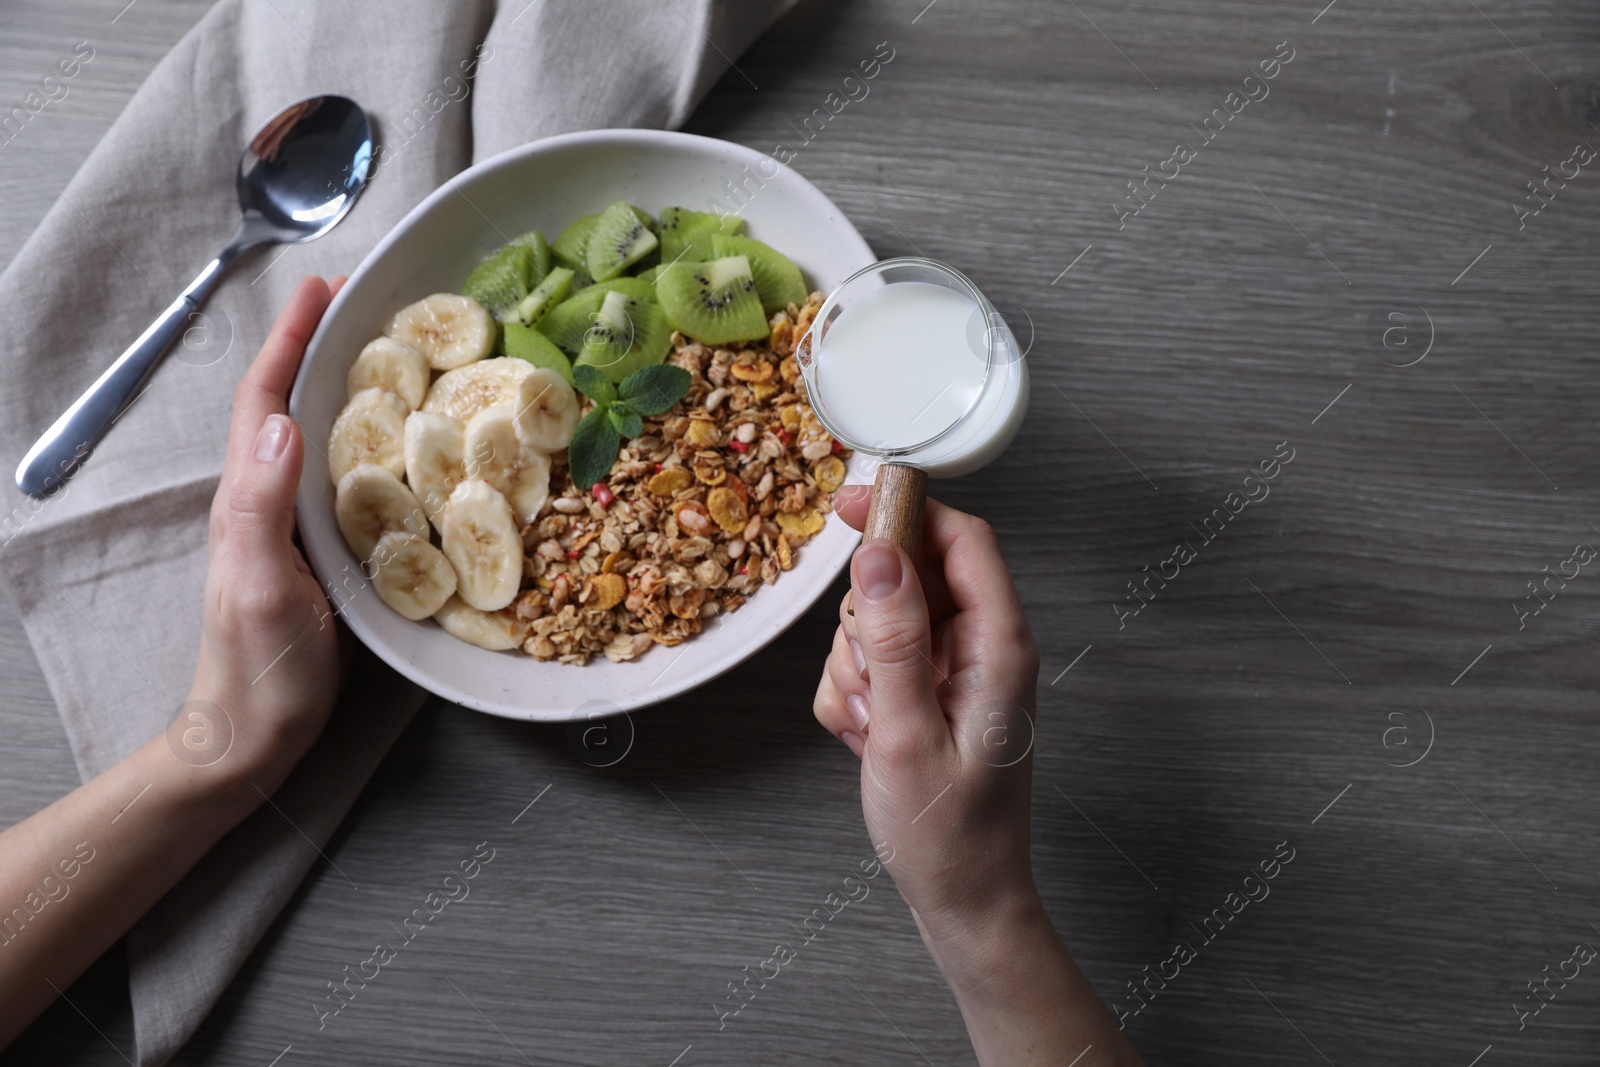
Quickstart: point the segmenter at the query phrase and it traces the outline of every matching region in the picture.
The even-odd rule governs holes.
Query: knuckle
[[[998,537],[992,525],[983,518],[962,512],[957,527],[959,540],[968,542],[971,547],[982,553],[998,553]]]
[[[915,766],[923,760],[928,747],[920,734],[913,730],[893,730],[875,729],[872,738],[875,758],[880,759],[885,766],[900,767]]]
[[[1019,668],[1024,671],[1037,674],[1040,658],[1036,640],[1025,621],[1017,620],[1008,630],[1005,639],[1005,645],[1011,652]]]
[[[227,532],[226,509],[215,501],[209,513],[208,524],[208,535],[210,543],[213,548],[223,542]]]
[[[980,517],[972,515],[966,515],[966,532],[971,536],[982,541],[997,544],[998,540],[997,535],[992,525],[986,520]]]
[[[226,510],[226,525],[252,527],[271,519],[282,507],[275,495],[263,486],[247,483],[235,485],[227,495]]]
[[[301,608],[300,599],[293,589],[281,583],[258,580],[251,580],[230,592],[234,614],[239,620],[248,626],[263,625],[274,627],[290,619]]]
[[[837,734],[840,730],[840,723],[848,721],[847,713],[844,711],[836,690],[826,679],[819,686],[813,701],[813,715],[818,724],[831,734]]]
[[[841,641],[830,653],[825,666],[829,680],[837,687],[842,681],[847,683],[859,677],[854,661],[847,648]]]
[[[997,634],[992,646],[996,653],[993,661],[997,670],[1003,674],[1034,679],[1039,671],[1040,658],[1036,643],[1029,629],[1023,625],[1003,627]]]

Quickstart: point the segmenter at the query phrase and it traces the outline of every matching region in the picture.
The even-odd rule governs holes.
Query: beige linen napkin
[[[0,458],[9,472],[34,438],[157,314],[226,240],[237,218],[232,179],[241,147],[263,120],[297,98],[334,91],[358,100],[374,119],[380,165],[350,216],[316,243],[248,253],[219,288],[196,324],[66,490],[41,505],[18,494],[7,477],[0,492],[0,575],[18,606],[60,711],[81,774],[93,777],[163,729],[186,694],[199,636],[207,511],[221,465],[232,390],[299,276],[347,274],[409,208],[463,167],[529,140],[589,127],[678,126],[727,65],[794,0],[390,0],[332,4],[301,0],[222,0],[155,70],[0,279],[0,304],[17,310],[0,339]],[[330,835],[425,695],[365,655],[324,737],[274,798],[226,839],[130,933],[127,941],[139,1065],[163,1064],[192,1034],[303,877]]]

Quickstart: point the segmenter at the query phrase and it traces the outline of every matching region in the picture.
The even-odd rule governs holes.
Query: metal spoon
[[[19,489],[36,496],[53,492],[86,460],[103,434],[136,396],[165,353],[233,261],[245,250],[265,243],[303,243],[326,233],[347,213],[366,183],[373,148],[369,120],[361,107],[346,97],[330,95],[306,99],[281,110],[252,138],[241,158],[235,183],[243,217],[231,240],[153,324],[62,414],[25,455],[15,475]]]

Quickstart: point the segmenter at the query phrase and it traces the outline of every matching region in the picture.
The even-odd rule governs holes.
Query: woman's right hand
[[[864,818],[879,856],[910,907],[925,943],[957,998],[980,1062],[988,1067],[1141,1065],[1055,932],[1032,879],[1029,821],[1037,649],[993,531],[981,520],[929,500],[920,560],[885,539],[864,541],[852,562],[852,585],[814,705],[815,717],[860,758]],[[871,488],[853,485],[836,493],[835,507],[847,525],[864,528]]]
[[[982,520],[928,500],[922,554],[915,567],[898,546],[882,539],[863,542],[852,563],[852,591],[841,606],[839,630],[814,702],[817,720],[862,758],[862,800],[866,823],[900,890],[930,938],[930,948],[1004,909],[1025,911],[1038,907],[1029,858],[1030,755],[1038,658],[1031,632],[992,530]],[[835,497],[836,509],[848,526],[862,528],[871,497],[870,486],[846,486]]]

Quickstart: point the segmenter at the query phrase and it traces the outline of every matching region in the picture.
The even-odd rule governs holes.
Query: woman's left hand
[[[199,661],[189,699],[206,720],[215,715],[206,704],[224,713],[211,728],[229,730],[227,758],[269,794],[321,733],[341,686],[338,630],[323,590],[294,542],[294,505],[307,442],[287,413],[287,397],[307,343],[343,278],[329,285],[317,276],[301,281],[236,390],[225,466],[210,514],[210,550]],[[313,476],[321,471],[316,455],[312,455]]]
[[[76,790],[0,834],[0,901],[22,901],[48,894],[49,905],[19,909],[27,924],[0,929],[0,1050],[167,892],[229,831],[276,790],[323,729],[341,687],[338,630],[319,585],[294,543],[294,503],[306,444],[286,411],[286,398],[309,339],[338,286],[313,277],[301,282],[236,391],[228,451],[210,516],[210,550],[199,661],[188,703],[163,736],[157,736]],[[326,476],[314,455],[312,477]],[[160,627],[168,620],[150,617],[143,625]]]

